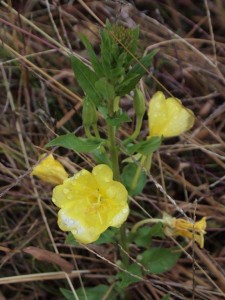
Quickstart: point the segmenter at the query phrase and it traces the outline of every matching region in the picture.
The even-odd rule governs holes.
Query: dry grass
[[[170,293],[172,299],[225,299],[225,241],[224,236],[225,204],[224,148],[225,106],[224,98],[225,90],[225,36],[225,3],[221,0],[217,1],[207,0],[203,1],[137,0],[130,4],[125,1],[60,1],[27,1],[1,1],[0,12],[1,61],[0,66],[1,87],[0,92],[0,170],[1,174],[0,203],[1,244],[0,248],[1,286],[0,299],[63,299],[59,291],[60,286],[74,291],[76,287],[104,284],[115,271],[117,256],[117,252],[113,245],[102,246],[76,247],[71,248],[64,244],[65,234],[60,232],[56,224],[56,216],[57,210],[51,202],[51,187],[30,177],[31,166],[37,162],[40,153],[46,152],[44,145],[56,135],[76,130],[82,136],[81,119],[82,93],[74,78],[68,57],[71,49],[82,59],[87,59],[87,55],[77,35],[82,32],[87,35],[97,51],[99,46],[98,30],[108,17],[113,22],[119,22],[127,26],[139,25],[141,34],[139,47],[141,51],[149,51],[155,48],[161,49],[154,62],[154,66],[141,84],[149,97],[158,89],[166,90],[173,95],[182,99],[184,104],[193,110],[197,117],[194,129],[181,137],[167,140],[154,159],[153,169],[145,193],[134,200],[131,207],[140,213],[142,208],[147,214],[154,215],[165,210],[178,216],[184,213],[195,219],[206,215],[208,219],[208,227],[204,251],[194,246],[183,249],[183,256],[171,271],[159,276],[149,276],[131,287],[131,299],[160,299],[165,293]],[[91,157],[81,157],[63,149],[53,149],[71,173],[93,164]],[[45,253],[44,261],[37,260],[25,250],[31,246],[50,251]],[[73,273],[65,273],[62,258],[73,266]],[[128,99],[123,99],[123,106],[132,115]],[[142,129],[143,137],[147,132],[147,122]],[[129,134],[130,128],[124,128],[122,134]],[[135,222],[134,217],[130,217],[130,222]]]

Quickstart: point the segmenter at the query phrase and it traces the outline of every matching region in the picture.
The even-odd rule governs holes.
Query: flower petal
[[[85,170],[82,170],[72,177],[65,180],[62,185],[56,186],[53,191],[53,202],[60,208],[61,208],[58,214],[58,226],[64,231],[71,231],[77,240],[83,243],[90,243],[94,241],[110,226],[119,227],[126,219],[129,212],[129,208],[127,203],[128,193],[124,186],[119,182],[113,180],[113,175],[111,169],[105,165],[100,165],[95,167],[91,173]]]
[[[196,230],[205,231],[207,225],[206,221],[206,217],[203,217],[203,218],[195,223],[194,228]]]
[[[69,203],[72,202],[76,203],[77,206],[81,200],[81,202],[84,202],[85,197],[87,198],[93,196],[93,197],[97,195],[97,184],[91,173],[85,170],[82,170],[72,177],[65,180],[63,184],[57,186],[53,189],[53,193],[52,200],[57,207],[62,208]]]
[[[101,193],[104,195],[102,196],[111,199],[113,199],[114,204],[119,205],[126,203],[127,203],[128,193],[125,187],[120,182],[114,181],[110,181],[112,182],[102,184],[101,187]]]
[[[113,180],[113,173],[111,169],[106,165],[102,164],[95,166],[92,171],[92,173],[95,177],[97,181],[102,182],[109,182]]]
[[[60,210],[58,216],[58,224],[61,230],[66,231],[70,231],[73,233],[77,240],[83,243],[89,243],[95,241],[95,237],[97,237],[103,232],[110,226],[108,221],[104,219],[104,213],[106,213],[106,206],[104,212],[98,209],[93,209],[93,207],[86,203],[85,205],[80,204],[79,206],[74,206],[73,203]]]
[[[68,173],[65,170],[63,166],[59,161],[55,160],[52,154],[50,154],[44,159],[35,167],[34,167],[32,172],[31,174],[36,176],[42,180],[51,184],[56,185],[62,184],[64,180],[68,177]]]
[[[159,91],[154,94],[151,99],[149,105],[148,114],[149,126],[150,136],[162,136],[163,129],[167,120],[167,114],[165,105],[165,101],[166,99],[163,93]]]
[[[163,136],[168,137],[177,136],[186,131],[190,129],[194,124],[194,115],[192,111],[191,110],[186,108],[182,105],[180,100],[176,98],[168,98],[165,102],[167,113],[167,123],[164,129]]]
[[[110,222],[110,226],[119,228],[126,220],[129,214],[129,206],[126,204],[124,207],[123,205],[119,211],[118,209],[118,211],[114,216],[113,215],[111,220]]]
[[[192,111],[184,107],[179,99],[175,98],[168,98],[167,100],[162,92],[156,92],[153,96],[149,104],[149,108],[148,112],[150,136],[159,136],[170,137],[177,136],[184,132],[188,130],[193,126],[194,122],[194,115]]]

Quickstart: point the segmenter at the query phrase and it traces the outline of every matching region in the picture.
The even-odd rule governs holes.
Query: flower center
[[[89,198],[88,200],[89,204],[89,208],[87,209],[87,213],[96,213],[101,224],[103,224],[103,221],[101,216],[100,211],[99,212],[101,206],[104,201],[104,199],[100,192],[99,193],[99,188],[97,191],[97,195],[93,195],[95,196],[91,199]]]

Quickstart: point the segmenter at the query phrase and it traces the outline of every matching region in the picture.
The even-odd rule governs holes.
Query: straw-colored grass
[[[70,247],[64,244],[66,234],[60,231],[56,223],[57,210],[51,201],[51,187],[29,176],[33,165],[38,161],[39,155],[47,151],[44,145],[57,135],[76,130],[81,137],[84,133],[81,123],[82,93],[71,69],[69,57],[71,51],[79,58],[88,63],[88,56],[79,39],[80,32],[86,35],[98,53],[99,42],[98,30],[102,28],[106,19],[131,27],[139,24],[140,31],[139,54],[156,48],[160,49],[151,68],[141,82],[148,99],[158,89],[180,98],[186,106],[193,110],[196,116],[196,122],[193,129],[181,137],[167,140],[153,159],[152,173],[143,194],[131,201],[132,210],[156,216],[164,210],[179,217],[182,212],[195,219],[207,215],[208,225],[204,249],[200,250],[195,244],[183,249],[177,241],[167,240],[168,245],[176,243],[182,248],[183,253],[177,264],[172,270],[161,275],[150,275],[130,287],[132,299],[160,299],[169,292],[171,299],[208,299],[213,300],[225,298],[225,241],[224,237],[225,211],[225,177],[224,173],[225,161],[225,104],[224,100],[225,88],[225,36],[225,4],[222,0],[186,1],[155,0],[113,1],[47,1],[0,1],[0,28],[1,48],[0,75],[1,79],[0,100],[0,229],[0,275],[0,299],[63,299],[58,288],[66,288],[73,292],[76,300],[76,288],[108,284],[108,279],[118,271],[118,250],[112,245],[98,246],[94,245]],[[75,154],[71,151],[54,148],[55,154],[71,174],[84,167],[88,168],[94,164],[91,156]],[[32,246],[43,255],[40,261],[25,250]],[[129,114],[134,116],[128,96],[123,98],[122,103]],[[122,139],[132,133],[130,126],[124,126],[118,137]],[[63,260],[72,265],[73,271],[69,274],[62,268]],[[148,133],[146,118],[141,133],[144,138]],[[134,260],[139,250],[134,248],[135,255],[130,258]],[[136,222],[133,215],[128,222]]]

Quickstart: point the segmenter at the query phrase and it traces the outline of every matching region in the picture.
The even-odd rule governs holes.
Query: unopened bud
[[[93,125],[97,123],[97,115],[96,108],[93,102],[89,101],[90,100],[85,99],[83,105],[82,115],[83,125],[85,126],[89,126]]]
[[[141,90],[137,88],[136,87],[134,94],[133,103],[135,112],[137,116],[141,116],[142,117],[144,115],[145,111],[145,98]]]

